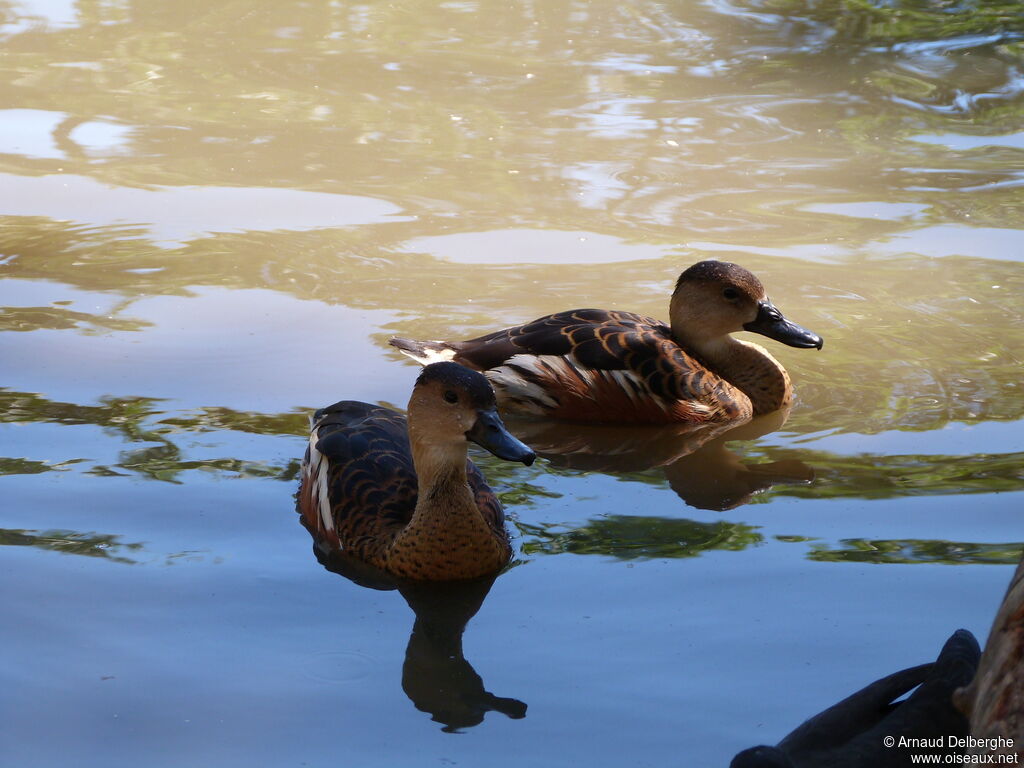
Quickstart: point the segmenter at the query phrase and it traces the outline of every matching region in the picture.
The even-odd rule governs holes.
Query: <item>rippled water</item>
[[[955,627],[984,637],[1024,543],[1024,395],[1020,375],[1024,346],[1024,22],[1015,3],[700,2],[355,4],[315,3],[0,2],[0,472],[5,618],[3,763],[13,765],[615,765],[724,765],[742,747],[777,740],[801,720],[878,676],[931,658]],[[346,397],[403,406],[417,370],[386,345],[388,337],[461,338],[570,307],[601,306],[663,316],[678,271],[703,257],[736,260],[759,274],[780,309],[827,340],[821,353],[772,346],[798,387],[793,412],[704,442],[690,434],[512,424],[545,458],[529,469],[478,456],[513,521],[518,560],[492,584],[439,595],[370,589],[340,563],[316,557],[293,507],[309,409]]]

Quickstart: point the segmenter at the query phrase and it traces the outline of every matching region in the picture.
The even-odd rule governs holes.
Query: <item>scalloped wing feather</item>
[[[305,523],[313,535],[366,561],[381,566],[388,545],[409,520],[416,504],[417,486],[404,417],[387,409],[346,400],[317,412],[303,469],[303,486],[300,492],[300,508]]]
[[[519,410],[560,418],[595,421],[620,420],[657,423],[677,421],[704,422],[748,418],[752,411],[748,398],[735,387],[705,367],[675,342],[667,325],[655,319],[632,313],[592,309],[582,309],[554,314],[520,326],[453,345],[457,361],[486,372],[500,397]]]

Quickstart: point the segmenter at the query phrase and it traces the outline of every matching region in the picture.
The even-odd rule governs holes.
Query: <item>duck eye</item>
[[[451,390],[445,391],[443,396],[446,401],[450,403],[458,403],[458,397],[457,393]]]
[[[734,300],[739,298],[739,293],[736,288],[730,287],[726,287],[723,291],[723,296],[728,300]]]

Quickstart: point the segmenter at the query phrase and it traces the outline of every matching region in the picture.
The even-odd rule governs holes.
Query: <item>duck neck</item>
[[[463,507],[467,505],[476,511],[466,472],[467,456],[467,448],[465,443],[458,445],[447,445],[425,444],[416,440],[413,435],[412,451],[414,465],[418,481],[418,494],[414,521],[417,514],[435,508]]]
[[[442,580],[472,578],[497,571],[503,566],[507,558],[506,547],[497,538],[478,508],[467,478],[467,449],[465,444],[441,446],[417,441],[415,431],[411,430],[413,460],[418,480],[418,493],[416,505],[409,522],[395,537],[388,554],[388,569],[397,574],[414,579]]]
[[[735,339],[727,333],[711,339],[698,339],[687,333],[685,324],[672,322],[672,334],[681,347],[698,357],[709,369],[744,393],[750,400],[754,415],[769,413],[789,405],[793,396],[789,377],[782,365],[766,350],[759,345]]]

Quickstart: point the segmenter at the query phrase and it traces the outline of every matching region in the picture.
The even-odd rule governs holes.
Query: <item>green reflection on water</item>
[[[525,555],[554,555],[561,554],[600,555],[623,560],[665,559],[695,557],[712,550],[738,551],[764,543],[764,538],[756,526],[724,521],[707,523],[685,519],[648,516],[612,516],[592,519],[583,525],[574,527],[557,524],[527,524],[516,520],[515,525],[525,540],[521,549]],[[808,559],[822,562],[901,563],[936,563],[956,565],[979,564],[1006,565],[1016,564],[1024,551],[1024,543],[981,543],[915,539],[891,540],[843,539],[839,548],[800,535],[774,536],[776,540],[810,545]]]
[[[308,432],[308,409],[297,408],[290,412],[270,414],[214,406],[169,416],[154,398],[107,398],[94,406],[52,401],[41,395],[0,389],[0,422],[23,424],[46,423],[100,426],[110,435],[125,441],[155,444],[123,452],[115,465],[95,464],[88,471],[101,475],[119,475],[118,468],[154,479],[179,483],[181,473],[197,469],[291,482],[297,477],[299,457],[282,465],[227,457],[189,460],[177,440],[197,433],[236,432],[279,437],[304,437]],[[916,496],[1005,492],[1024,489],[1024,454],[1017,452],[1003,454],[939,455],[836,454],[813,448],[746,445],[743,457],[749,462],[790,464],[803,463],[813,468],[818,479],[811,485],[777,485],[764,494],[807,498],[853,498],[876,499]],[[507,506],[530,506],[542,499],[560,498],[562,494],[545,487],[544,476],[585,477],[588,471],[571,470],[545,462],[529,468],[515,466],[476,451],[474,457]],[[61,469],[90,460],[79,457],[50,456],[44,461],[11,457],[0,464],[4,474],[28,474]],[[626,482],[669,487],[661,469],[605,472]]]
[[[879,43],[890,44],[902,41],[936,40],[967,35],[994,35],[1001,39],[1010,39],[1024,34],[1024,26],[1019,3],[1014,0],[974,0],[970,2],[924,3],[917,0],[894,0],[883,5],[863,0],[831,0],[809,3],[804,0],[765,0],[765,2],[739,3],[756,7],[766,11],[807,18],[831,26],[837,34],[830,43],[837,47],[845,47],[854,43],[869,44]]]
[[[813,488],[798,486],[779,487],[777,493],[806,498],[854,498],[877,499],[917,496],[1008,492],[1024,490],[1024,453],[957,455],[901,455],[863,454],[851,456],[836,455],[814,450],[798,451],[767,449],[766,454],[775,457],[796,456],[815,467],[819,480]]]
[[[20,529],[0,529],[0,546],[28,546],[62,553],[101,558],[124,564],[135,564],[140,562],[127,554],[141,551],[144,546],[141,542],[123,542],[121,536],[108,534],[86,533],[64,530],[35,531]]]
[[[39,394],[0,389],[0,422],[15,423],[56,423],[68,425],[90,424],[106,428],[130,441],[153,440],[155,434],[142,426],[142,422],[158,411],[152,407],[159,399],[140,397],[106,398],[98,405],[82,405],[50,400]]]
[[[707,523],[684,519],[649,516],[610,515],[593,519],[581,526],[569,527],[558,524],[529,524],[517,521],[516,526],[525,539],[522,549],[525,554],[598,554],[626,560],[694,557],[707,550],[725,550],[738,551],[763,542],[763,537],[754,526],[723,521]]]
[[[842,539],[842,549],[832,548],[823,544],[812,544],[809,559],[826,562],[893,563],[987,564],[1016,565],[1024,551],[1024,542],[1002,543],[982,543],[911,539],[893,540]]]
[[[43,329],[62,330],[78,328],[89,334],[98,330],[119,331],[140,331],[151,324],[143,321],[85,313],[57,307],[0,307],[0,331],[30,331]]]
[[[231,458],[188,460],[182,458],[180,450],[168,441],[168,444],[124,453],[116,467],[136,472],[147,478],[174,483],[184,482],[180,475],[190,470],[199,470],[229,473],[234,476],[294,481],[299,477],[300,463],[297,459],[282,465],[259,461],[249,461]],[[98,464],[88,471],[101,476],[118,474],[105,465]]]
[[[124,470],[152,479],[175,483],[182,482],[180,475],[190,470],[222,472],[244,477],[275,479],[290,482],[298,478],[299,458],[281,465],[260,461],[248,461],[232,457],[201,459],[185,459],[187,453],[169,435],[184,431],[195,433],[226,430],[269,435],[287,435],[302,434],[307,418],[297,413],[267,415],[222,408],[203,409],[191,415],[159,419],[165,412],[155,407],[159,400],[151,398],[106,398],[98,405],[88,406],[52,401],[38,394],[0,390],[0,422],[21,424],[50,423],[100,426],[110,435],[131,443],[146,442],[154,445],[121,452],[117,464],[94,463],[86,472],[101,477],[125,476]],[[22,459],[5,459],[0,466],[3,474],[29,474],[60,468],[90,459],[77,458],[56,464]],[[50,450],[60,450],[60,445],[53,445]]]
[[[168,425],[187,432],[208,432],[226,430],[264,435],[289,435],[306,437],[309,432],[311,410],[305,409],[298,409],[290,413],[268,414],[237,410],[223,407],[208,407],[186,416],[178,416],[161,419],[158,423],[162,425]],[[171,430],[161,430],[164,435],[169,434]]]
[[[73,459],[57,464],[20,458],[0,457],[0,475],[40,474],[44,472],[65,470],[69,465],[82,461],[82,459]]]

